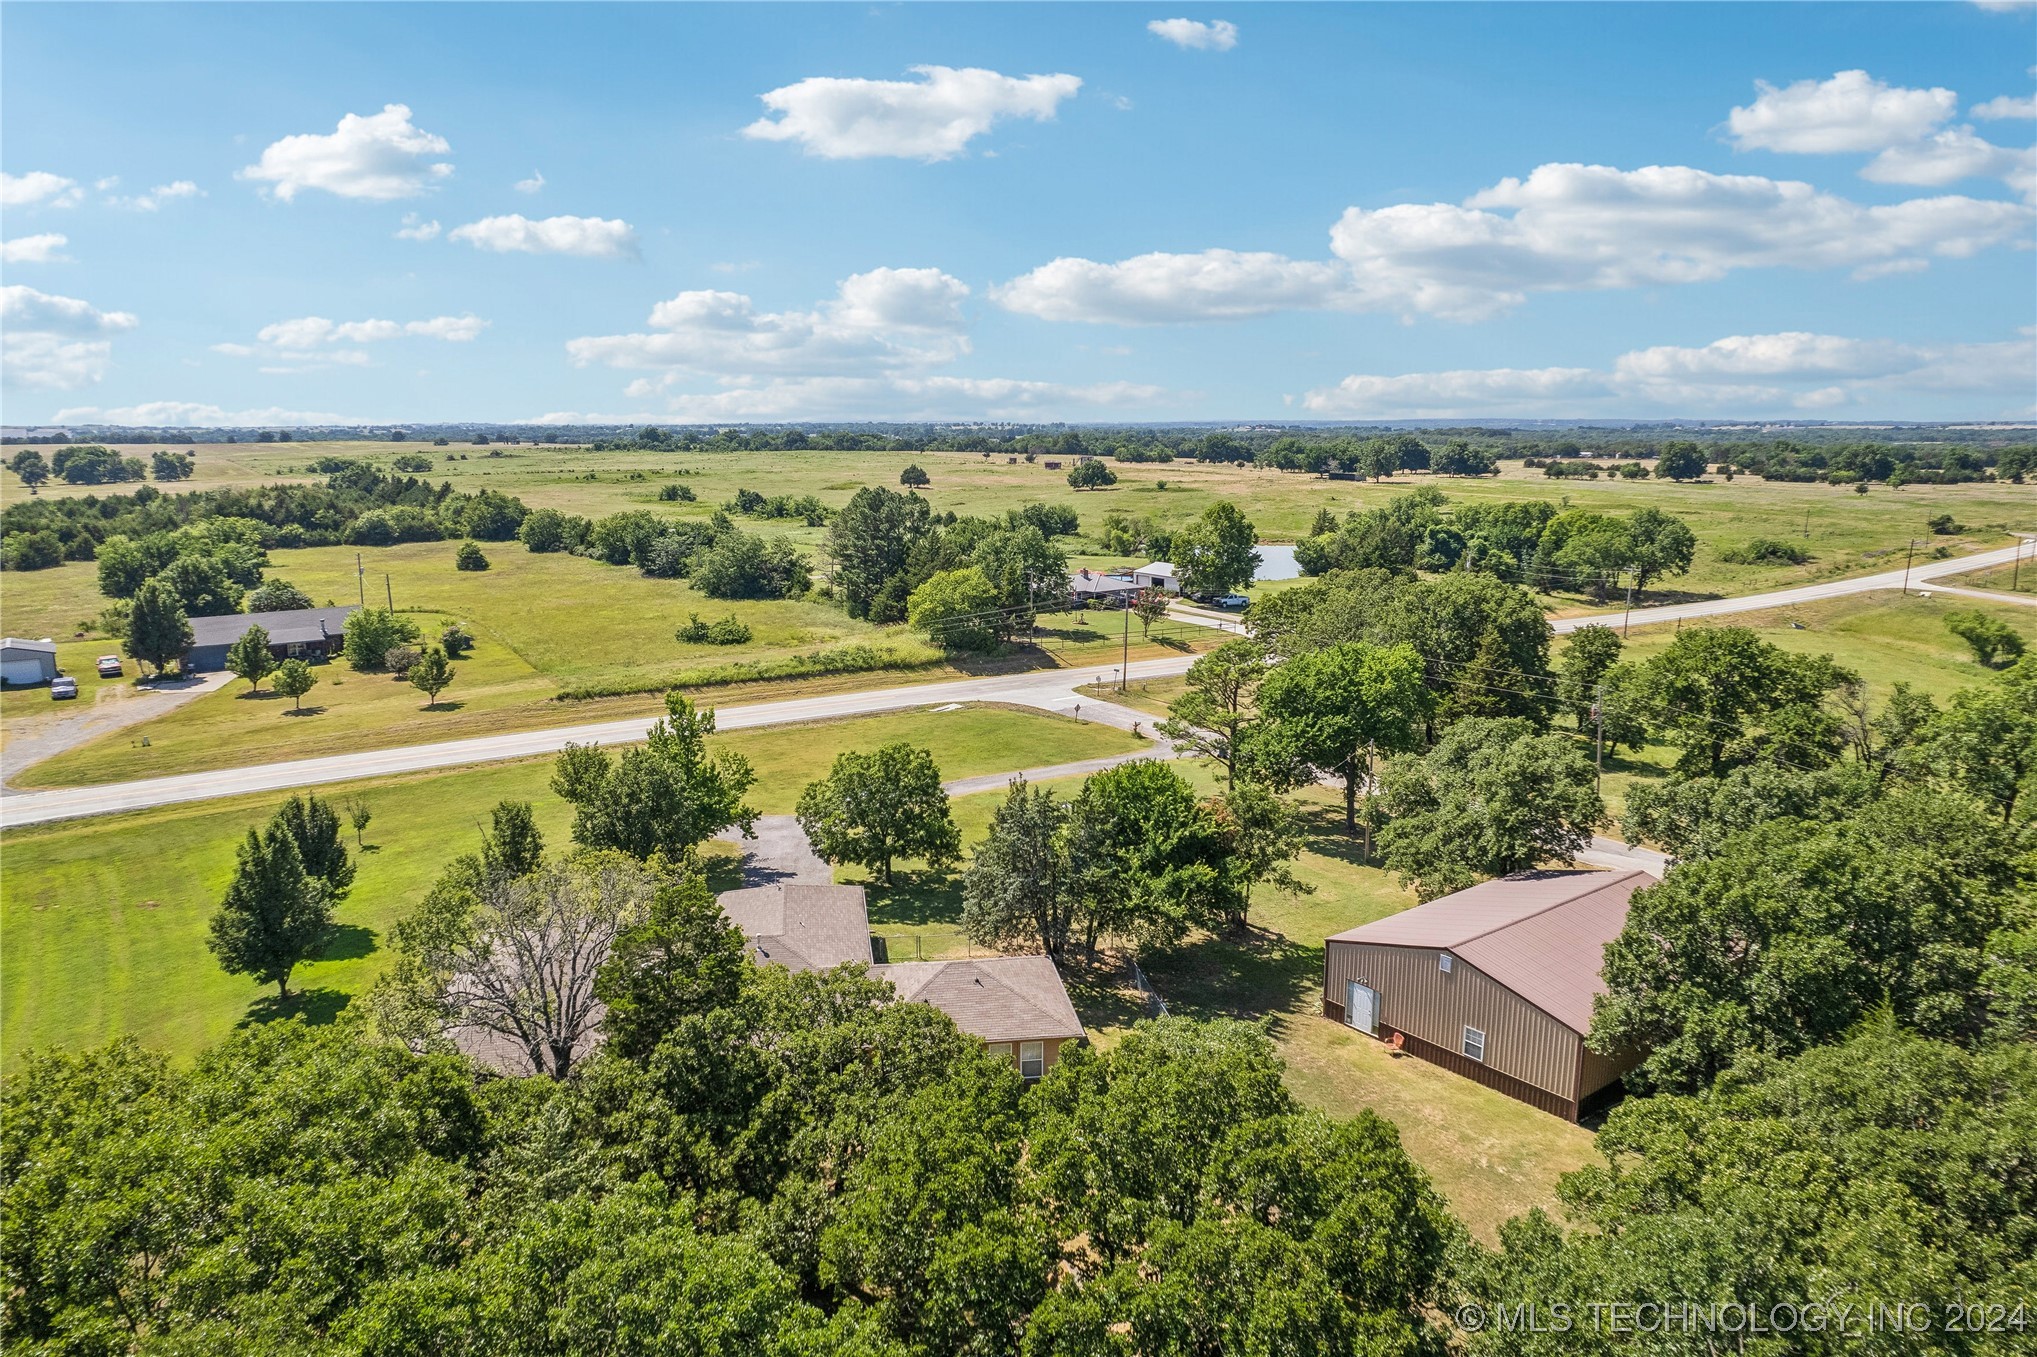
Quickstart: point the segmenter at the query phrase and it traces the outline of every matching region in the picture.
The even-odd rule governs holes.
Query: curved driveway
[[[14,827],[179,803],[555,753],[567,743],[626,743],[641,740],[648,720],[641,718],[275,763],[98,786],[11,793],[0,797],[0,827]],[[886,712],[959,701],[996,701],[1066,711],[1080,701],[1071,689],[1101,670],[1088,667],[1020,675],[958,680],[715,709],[718,729],[725,731]],[[1634,622],[1643,624],[1735,614],[1901,587],[1904,571],[1897,570],[1756,595],[1635,609]],[[1919,563],[1908,573],[1911,586],[1939,577],[2011,562],[2018,548],[2005,547],[1969,556]],[[1183,674],[1196,657],[1185,654],[1131,663],[1128,677],[1135,680]],[[1594,622],[1617,622],[1623,613],[1616,611],[1554,620],[1553,629],[1562,634]],[[1191,620],[1186,608],[1172,615]]]

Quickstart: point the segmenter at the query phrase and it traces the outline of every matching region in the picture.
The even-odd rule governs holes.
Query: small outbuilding
[[[183,666],[188,673],[222,670],[228,650],[253,626],[259,625],[268,633],[270,653],[278,659],[328,657],[341,649],[346,618],[357,609],[352,605],[190,618],[194,641],[184,657]]]
[[[1156,561],[1139,568],[1133,572],[1133,581],[1140,590],[1150,589],[1178,595],[1182,588],[1172,563]]]
[[[49,682],[58,676],[55,642],[50,638],[31,640],[8,637],[0,641],[0,680],[9,685],[25,686]]]
[[[1658,881],[1646,871],[1531,871],[1493,880],[1328,938],[1322,1004],[1324,1016],[1573,1122],[1583,1106],[1638,1063],[1643,1053],[1603,1056],[1585,1046],[1595,998],[1607,990],[1602,977],[1604,947],[1623,931],[1633,893]]]

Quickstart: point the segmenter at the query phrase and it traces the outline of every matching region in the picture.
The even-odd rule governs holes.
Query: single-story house
[[[723,893],[717,898],[725,915],[748,938],[753,959],[760,964],[780,964],[793,971],[823,970],[852,961],[867,963],[873,959],[864,890],[858,886],[795,883],[746,888]]]
[[[33,640],[8,637],[0,641],[0,680],[11,685],[30,685],[48,682],[58,676],[59,671],[56,658],[56,645],[51,638]]]
[[[1174,567],[1169,562],[1152,562],[1132,572],[1133,581],[1140,590],[1153,589],[1176,594],[1181,593],[1181,586]]]
[[[1624,929],[1632,894],[1658,880],[1646,871],[1532,871],[1496,879],[1328,938],[1322,1004],[1324,1016],[1573,1122],[1583,1105],[1639,1062],[1642,1053],[1604,1056],[1585,1047],[1595,998],[1607,990],[1602,977],[1604,947]]]
[[[995,956],[875,965],[864,891],[860,886],[788,883],[728,891],[717,897],[725,916],[746,935],[754,962],[783,965],[794,971],[823,970],[854,961],[870,966],[870,975],[891,981],[901,1001],[928,1003],[946,1013],[961,1030],[985,1042],[993,1052],[1010,1058],[1026,1079],[1037,1079],[1055,1063],[1064,1044],[1082,1039],[1083,1031],[1054,963],[1047,956]]]
[[[271,652],[277,659],[327,657],[340,650],[346,618],[357,609],[352,605],[331,607],[190,618],[194,641],[184,656],[183,665],[188,672],[216,671],[224,667],[227,651],[254,625],[260,625],[268,634]]]
[[[1129,574],[1096,572],[1084,567],[1070,576],[1070,593],[1072,601],[1078,605],[1085,605],[1093,601],[1102,601],[1106,603],[1120,603],[1139,593],[1139,586]]]
[[[984,1041],[992,1054],[1014,1060],[1024,1079],[1037,1080],[1057,1061],[1063,1043],[1080,1041],[1084,1032],[1053,961],[1043,954],[906,962],[872,966],[870,974],[890,980],[902,1001],[929,1003],[947,1014],[961,1030]]]

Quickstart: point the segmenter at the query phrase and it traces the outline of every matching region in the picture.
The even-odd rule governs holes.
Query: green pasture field
[[[801,694],[917,682],[1044,666],[1115,667],[1121,651],[1121,615],[1085,613],[1043,616],[1034,645],[985,661],[959,655],[946,663],[902,626],[873,628],[820,601],[724,601],[705,598],[684,581],[655,579],[583,557],[528,553],[515,543],[489,545],[491,570],[465,573],[453,568],[453,543],[419,543],[363,552],[370,603],[393,598],[431,640],[448,621],[461,621],[477,639],[472,653],[456,662],[456,681],[431,707],[411,685],[384,673],[357,673],[342,661],[315,666],[321,681],[305,698],[301,716],[266,683],[257,695],[242,681],[37,764],[15,780],[21,786],[82,785],[622,718],[661,709],[661,689],[693,669],[866,643],[930,657],[927,667],[799,681]],[[8,576],[7,627],[18,634],[67,636],[101,607],[94,566],[80,563]],[[361,598],[352,547],[272,551],[271,575],[296,583],[320,603]],[[733,613],[752,627],[753,641],[737,647],[679,643],[673,633],[694,612],[709,620]],[[1216,633],[1178,623],[1158,623],[1149,640],[1131,623],[1132,657],[1147,658],[1210,643]],[[552,700],[565,688],[606,684],[653,688],[650,694],[566,702]],[[44,689],[6,693],[6,716],[38,716],[52,706]],[[783,684],[698,690],[703,701],[725,702],[786,692]],[[105,639],[66,643],[59,658],[68,664],[118,647]]]
[[[930,472],[932,484],[921,492],[937,511],[997,515],[1028,502],[1065,501],[1076,507],[1089,534],[1112,509],[1179,526],[1219,499],[1238,503],[1266,541],[1293,541],[1307,533],[1320,507],[1339,513],[1373,506],[1418,484],[1435,484],[1456,501],[1547,499],[1618,513],[1648,504],[1688,518],[1703,544],[1691,573],[1663,588],[1695,595],[1738,595],[1883,568],[1912,538],[1962,551],[2003,544],[2011,527],[2034,528],[2028,488],[2001,483],[1871,489],[1866,495],[1819,483],[1766,482],[1750,476],[1683,484],[1655,481],[1552,479],[1510,463],[1498,478],[1470,479],[1403,474],[1375,484],[1191,461],[1113,465],[1118,485],[1076,493],[1043,462],[1009,464],[1004,454],[929,452],[596,453],[568,444],[441,448],[415,443],[201,444],[196,487],[308,478],[303,468],[322,454],[366,458],[386,464],[400,453],[422,453],[435,459],[430,477],[467,492],[489,487],[540,505],[596,517],[632,507],[701,517],[745,487],[769,494],[811,494],[838,508],[864,483],[897,487],[900,470],[914,462]],[[1719,552],[1761,537],[1795,538],[1816,554],[1805,566],[1735,566],[1719,560]],[[780,533],[808,546],[819,544],[826,530],[772,520],[742,520],[751,530]],[[1968,527],[1961,536],[1933,538],[1925,520],[1948,511]],[[658,501],[659,486],[675,481],[695,491],[696,504]],[[44,487],[43,494],[117,493],[130,487]],[[24,493],[16,477],[4,472],[4,501]],[[145,457],[154,446],[122,449]]]
[[[0,838],[0,1057],[10,1069],[29,1047],[90,1046],[127,1034],[183,1056],[214,1042],[237,1023],[273,1012],[266,988],[224,973],[205,946],[207,923],[232,874],[237,843],[285,798],[269,793],[12,830]],[[351,894],[338,911],[339,935],[325,957],[296,973],[305,1010],[330,1017],[370,983],[389,961],[381,941],[392,923],[413,908],[449,857],[472,848],[490,807],[502,799],[529,800],[551,845],[566,845],[572,808],[548,791],[552,760],[540,759],[317,788],[314,793],[332,802],[363,795],[375,811]],[[1116,728],[997,706],[971,706],[952,712],[912,711],[813,725],[746,730],[715,738],[750,759],[759,779],[748,800],[762,814],[790,814],[805,784],[824,773],[837,752],[904,740],[931,750],[946,777],[961,778],[1018,766],[1044,766],[1136,750],[1140,741]],[[735,884],[726,856],[717,877],[722,889]]]

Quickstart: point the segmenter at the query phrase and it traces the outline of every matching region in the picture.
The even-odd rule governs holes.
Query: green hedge
[[[738,661],[683,670],[653,678],[626,679],[560,691],[555,700],[572,701],[666,691],[671,689],[715,687],[751,682],[888,670],[908,671],[938,666],[946,660],[942,651],[927,646],[879,646],[856,644],[835,649],[768,659]]]

